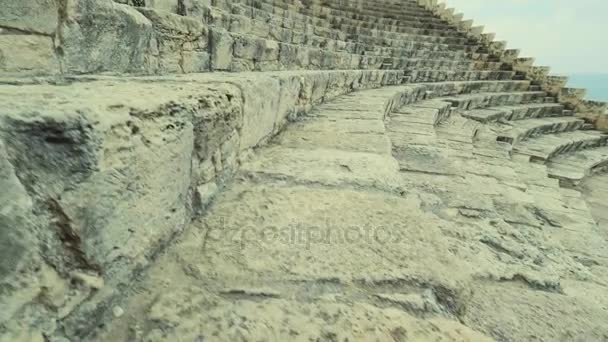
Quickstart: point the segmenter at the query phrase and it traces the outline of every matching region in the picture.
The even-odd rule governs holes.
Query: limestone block
[[[541,83],[545,81],[550,71],[550,68],[546,66],[532,66],[528,71],[528,77],[533,80]]]
[[[0,35],[0,73],[26,75],[41,75],[56,74],[60,72],[60,65],[55,53],[52,39],[46,36],[19,34],[17,35],[9,34]]]
[[[231,1],[227,0],[212,0],[212,6],[216,7],[223,10],[230,10]]]
[[[543,82],[542,83],[543,89],[552,95],[557,95],[566,84],[568,80],[569,79],[565,76],[547,76]]]
[[[321,69],[323,61],[323,57],[324,53],[323,50],[318,49],[314,48],[312,48],[308,50],[308,60],[311,67],[314,68]]]
[[[151,22],[135,9],[129,6],[115,3],[110,0],[80,0],[74,7],[71,17],[61,26],[62,33],[59,37],[57,49],[62,56],[66,73],[80,73],[108,71],[119,72],[146,72],[145,59],[150,54],[153,31]]]
[[[233,39],[229,33],[226,30],[210,29],[211,58],[211,70],[229,70],[230,68],[233,56]]]
[[[25,0],[21,1],[7,0],[0,0],[0,27],[7,28],[12,28],[27,32],[49,35],[53,35],[59,25],[59,14],[60,2],[53,0]]]
[[[535,60],[534,58],[516,58],[515,60],[511,61],[511,62],[513,66],[513,70],[527,73],[533,65]]]
[[[306,36],[300,32],[294,31],[292,35],[292,40],[291,40],[293,44],[303,44],[305,41],[306,43]]]
[[[520,51],[519,49],[508,49],[503,52],[501,60],[506,63],[512,63],[519,57]]]
[[[599,130],[606,131],[608,130],[608,103],[604,102],[588,100],[584,100],[579,102],[576,109],[576,116],[586,119],[586,120],[595,124],[595,128]]]
[[[240,151],[258,146],[261,142],[270,137],[275,128],[276,114],[279,102],[280,84],[278,80],[274,79],[264,79],[257,82],[245,82],[241,85],[244,89],[244,103],[242,135],[240,141]]]
[[[279,49],[279,61],[283,67],[288,68],[292,68],[292,69],[297,67],[297,61],[298,47],[294,45],[290,44],[280,44]]]
[[[232,15],[249,16],[250,16],[251,10],[249,6],[243,5],[239,3],[233,3],[230,9]]]
[[[247,34],[251,32],[251,19],[244,16],[238,15],[234,15],[231,17],[230,28],[230,32],[235,33]]]
[[[177,13],[178,5],[178,0],[145,0],[145,6],[148,7],[153,8],[157,10],[172,13]]]
[[[255,8],[254,7],[251,11],[252,17],[256,23],[257,22],[261,24],[266,23],[266,24],[271,20],[272,16],[271,12]],[[263,25],[265,26],[263,27],[267,26],[269,25]]]
[[[270,31],[270,38],[279,42],[287,42],[287,43],[291,42],[292,38],[292,31],[290,30],[279,27],[276,27],[271,30]]]
[[[208,13],[207,20],[208,24],[214,26],[218,29],[229,29],[231,19],[231,15],[214,7],[211,7]]]
[[[178,0],[178,10],[179,14],[186,16],[200,18],[204,18],[207,14],[211,5],[211,0]]]
[[[208,29],[199,20],[178,15],[146,8],[137,8],[140,12],[152,22],[154,33],[155,41],[158,48],[159,70],[162,73],[176,73],[201,72],[209,70],[209,55],[207,51],[209,36]]]
[[[586,93],[586,89],[576,88],[562,88],[558,94],[558,98],[559,102],[565,105],[567,109],[573,109],[577,108],[579,104],[583,101]]]
[[[193,118],[194,131],[195,135],[195,154],[201,161],[205,160],[217,150],[229,139],[234,132],[241,129],[243,120],[241,109],[243,105],[240,94],[230,87],[222,92],[213,92],[209,98],[201,99],[200,105],[200,110],[196,112]]]
[[[250,34],[261,38],[266,38],[269,36],[270,32],[270,25],[266,22],[258,20],[252,20],[251,30]]]
[[[262,44],[259,48],[259,60],[264,61],[274,61],[278,60],[279,56],[279,42],[272,40],[263,40]]]
[[[296,57],[298,66],[302,67],[303,68],[309,68],[310,66],[310,49],[304,46],[299,46],[297,49],[297,53]]]
[[[238,58],[249,59],[255,59],[259,44],[261,46],[262,43],[257,43],[263,39],[257,39],[250,36],[236,35],[234,37],[234,57]]]
[[[229,70],[233,72],[240,72],[253,71],[255,68],[255,64],[253,60],[249,59],[233,58],[231,62]]]
[[[294,76],[280,80],[280,89],[278,109],[276,121],[277,121],[276,127],[279,128],[286,124],[289,119],[294,119],[298,115],[300,103],[300,92],[303,86],[301,77]]]

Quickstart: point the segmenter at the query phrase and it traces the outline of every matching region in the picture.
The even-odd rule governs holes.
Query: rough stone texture
[[[340,71],[325,73],[314,72],[236,75],[207,74],[185,78],[145,79],[103,78],[93,81],[84,79],[60,86],[28,85],[4,87],[0,129],[3,185],[1,220],[2,228],[2,283],[7,289],[1,324],[14,333],[24,329],[48,335],[56,329],[55,320],[64,319],[73,331],[86,332],[88,321],[80,321],[109,305],[117,293],[99,290],[119,287],[130,283],[134,272],[146,266],[154,255],[195,217],[202,214],[215,195],[233,176],[250,149],[261,144],[283,127],[288,116],[306,112],[311,105],[355,89],[381,86],[397,79],[382,75],[395,72]],[[59,291],[57,302],[39,301],[48,291]],[[276,89],[275,97],[261,96],[268,87]],[[281,85],[296,91],[278,92]],[[315,84],[309,90],[302,90],[305,84]],[[29,285],[22,288],[16,285],[21,282]]]
[[[4,74],[13,75],[22,75],[26,74],[35,75],[59,74],[60,70],[60,64],[56,55],[52,39],[46,36],[38,35],[12,34],[0,35],[0,69]]]
[[[65,18],[60,24],[57,47],[58,53],[63,60],[65,73],[87,73],[107,71],[120,72],[146,72],[146,58],[152,48],[152,23],[130,6],[118,4],[110,0],[95,1],[91,0],[79,0],[66,11]]]
[[[0,4],[2,11],[0,15],[0,27],[7,29],[13,29],[21,31],[40,34],[49,36],[55,33],[58,25],[59,10],[63,1],[51,0],[26,0],[22,1],[2,0]]]
[[[606,104],[584,101],[582,90],[564,88],[566,81],[513,50],[434,0],[364,2],[360,1],[138,0],[81,0],[0,2],[0,190],[0,341],[247,341],[251,340],[388,341],[603,341],[608,339],[608,315],[605,171],[608,164],[608,136],[597,130],[604,122]]]
[[[511,160],[504,149],[484,139],[489,132],[476,134],[475,123],[453,113],[437,122],[424,111],[440,103],[421,100],[424,88],[404,87],[366,91],[318,106],[307,120],[292,126],[242,167],[236,182],[217,198],[203,219],[194,223],[150,270],[141,286],[150,292],[132,295],[123,305],[130,320],[116,319],[102,334],[100,339],[161,341],[170,338],[236,340],[276,339],[315,339],[384,340],[393,339],[473,341],[492,340],[524,341],[538,335],[543,340],[602,340],[607,336],[604,261],[608,244],[596,236],[601,233],[581,197],[550,181],[542,168],[526,161]],[[385,150],[361,152],[358,144],[337,145],[326,138],[339,131],[368,142],[366,137],[387,136],[392,146],[392,154]],[[325,135],[309,135],[307,143],[297,144],[289,137],[314,131]],[[384,107],[397,109],[388,122],[384,121]],[[437,85],[436,91],[449,89],[451,84]],[[356,125],[364,118],[369,125]],[[402,103],[418,102],[401,108]]]

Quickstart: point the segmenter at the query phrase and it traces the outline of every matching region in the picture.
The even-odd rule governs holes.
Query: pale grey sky
[[[521,48],[521,57],[536,57],[536,65],[550,66],[553,74],[588,73],[608,73],[608,0],[444,0],[449,7],[456,8],[456,12],[463,12],[466,19],[473,19],[476,25],[486,26],[485,32],[495,32],[497,40],[508,40],[508,48]]]

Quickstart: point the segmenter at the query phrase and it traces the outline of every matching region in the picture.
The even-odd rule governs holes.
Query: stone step
[[[604,146],[608,145],[608,135],[595,131],[575,131],[571,132],[560,133],[549,135],[543,135],[533,139],[530,139],[514,146],[513,150],[517,153],[524,155],[529,156],[530,161],[537,162],[545,162],[549,161],[558,155],[575,152],[581,150]]]
[[[438,29],[430,29],[393,25],[371,23],[363,21],[341,18],[333,18],[330,25],[327,27],[337,27],[337,25],[341,25],[345,29],[350,26],[349,33],[352,29],[354,34],[360,30],[373,30],[382,31],[390,33],[398,33],[415,34],[427,36],[454,37],[460,38],[464,37],[462,33],[454,30]]]
[[[514,145],[522,141],[545,134],[561,133],[580,129],[584,123],[584,120],[573,117],[548,117],[544,118],[539,118],[527,119],[509,122],[504,129],[501,129],[497,137],[497,141],[510,143],[510,144]]]
[[[389,67],[386,62],[390,50],[393,54],[406,53],[418,53],[423,50],[407,49],[378,48],[373,51],[363,51],[368,53],[360,55],[359,51],[350,52],[349,47],[357,49],[368,45],[350,45],[330,40],[316,39],[308,44],[297,44],[278,42],[273,39],[267,39],[240,33],[217,31],[227,37],[226,40],[234,42],[231,51],[236,60],[236,65],[228,68],[232,71],[243,71],[258,70],[265,71],[298,68],[310,69],[314,68],[321,69],[378,69],[383,68],[398,69],[394,67]],[[480,69],[486,67],[492,70],[500,67],[500,63],[492,62],[462,60],[458,61],[436,60],[418,58],[402,59],[402,61],[407,61],[407,68],[423,69],[430,67],[436,69],[440,68],[455,69],[448,66],[442,67],[447,61],[453,65],[461,64],[461,70]],[[495,71],[495,73],[482,76],[472,74],[459,77],[463,80],[480,79],[510,79],[513,72],[501,71]],[[433,73],[425,72],[421,77],[415,78],[418,82],[422,81],[453,80],[457,79],[445,77],[442,79]],[[335,43],[335,45],[323,45],[326,43]],[[417,63],[423,63],[419,67]],[[398,68],[406,68],[404,65]]]
[[[474,61],[468,60],[439,59],[421,58],[385,58],[384,62],[387,69],[419,69],[448,70],[474,70],[497,71],[502,71],[503,63],[497,62]]]
[[[417,14],[399,14],[394,12],[390,13],[386,13],[386,10],[380,9],[349,10],[334,6],[335,7],[328,6],[337,10],[335,13],[340,16],[345,16],[349,15],[353,17],[363,19],[374,18],[378,21],[394,21],[398,23],[403,23],[403,22],[420,24],[423,25],[427,25],[430,27],[447,29],[446,28],[447,23],[440,19],[434,16],[428,11]]]
[[[398,121],[405,121],[409,123],[430,125],[434,127],[440,124],[449,118],[451,114],[451,103],[438,99],[432,99],[418,102],[417,103],[404,106],[396,110],[391,114],[392,118],[391,120]]]
[[[531,81],[511,80],[477,80],[473,81],[459,81],[439,82],[419,83],[409,84],[406,86],[418,89],[424,89],[426,99],[442,98],[441,100],[452,103],[449,99],[465,96],[470,96],[474,97],[478,95],[484,97],[490,96],[493,94],[501,95],[506,93],[511,94],[525,93]]]
[[[528,103],[543,103],[546,93],[539,91],[524,91],[521,92],[484,93],[469,95],[463,95],[456,97],[446,98],[446,100],[451,102],[453,106],[461,110],[469,110],[481,108],[494,107],[508,105],[512,105]]]
[[[558,156],[552,159],[547,165],[547,169],[549,177],[559,179],[560,185],[568,187],[575,187],[581,180],[597,171],[602,170],[608,166],[608,146],[597,147],[575,152],[571,154]]]
[[[552,116],[568,116],[563,113],[564,105],[553,103],[540,103],[542,104],[532,103],[534,104],[529,104],[510,106],[504,106],[471,110],[462,113],[462,116],[484,123],[493,122],[501,120],[508,120],[506,121]]]
[[[392,20],[401,21],[408,20],[419,22],[441,25],[447,24],[442,20],[432,15],[432,13],[426,10],[414,7],[410,9],[416,12],[409,14],[401,13],[397,13],[393,10],[389,10],[390,13],[386,13],[381,6],[375,7],[368,6],[367,4],[356,8],[340,2],[332,1],[325,1],[321,2],[317,1],[301,1],[308,6],[305,8],[313,8],[318,7],[320,12],[336,16],[349,14],[354,16],[369,17],[379,20]]]
[[[318,18],[328,21],[345,18],[344,19],[355,20],[374,24],[397,25],[404,27],[409,27],[425,29],[454,30],[451,26],[439,19],[432,16],[428,17],[412,16],[402,17],[398,19],[378,17],[375,13],[362,12],[358,11],[356,12],[345,10],[341,7],[337,6],[323,6],[313,5],[305,7],[295,6],[287,3],[288,7],[283,9],[284,13],[307,15],[309,16],[313,15]],[[273,12],[272,7],[285,2],[277,1],[257,1],[262,3],[259,10],[264,10],[269,12]],[[249,1],[239,0],[248,5]],[[221,7],[225,9],[231,8]]]
[[[353,6],[353,3],[343,1],[327,0],[307,0],[302,2],[305,4],[317,4],[323,6],[339,6],[340,9],[357,10],[363,9],[370,10],[384,10],[390,13],[397,14],[395,13],[413,15],[417,16],[422,15],[429,15],[429,11],[412,2],[404,2],[398,5],[385,2],[373,2],[372,4],[366,3],[357,4],[357,7]],[[381,12],[379,15],[383,15]]]
[[[398,67],[393,67],[393,63],[387,63],[387,57],[380,55],[363,55],[318,47],[300,46],[296,44],[278,43],[272,40],[259,38],[238,34],[226,33],[235,42],[233,46],[233,63],[228,68],[232,71],[243,71],[258,70],[262,71],[281,70],[296,68],[313,69],[385,69],[426,68],[434,65],[435,69],[448,69],[451,74],[460,72],[461,74],[473,67],[491,66],[496,67],[496,63],[458,61],[450,63],[454,66],[445,66],[447,60],[404,59],[400,59],[404,66]],[[510,79],[510,72],[494,71],[494,75],[477,70],[478,74],[471,74],[457,77],[444,77],[440,80],[452,80],[492,79],[496,78],[505,79]],[[417,81],[439,80],[438,78],[418,78]],[[461,71],[452,71],[457,68]],[[461,67],[456,67],[459,63]]]
[[[255,10],[263,11],[271,13],[280,13],[291,16],[298,20],[302,21],[300,17],[305,16],[313,17],[327,21],[345,18],[353,20],[363,20],[370,19],[363,14],[351,11],[346,11],[341,8],[333,9],[331,7],[311,4],[306,6],[295,5],[279,1],[268,1],[264,0],[258,1],[238,0],[229,3],[226,1],[215,1],[214,6],[226,10],[232,10],[235,5],[241,5],[248,6]],[[372,18],[378,21],[376,22],[394,24],[395,20],[389,19],[385,19],[376,16]],[[420,21],[421,17],[410,17],[409,19],[418,23],[423,23],[428,21]],[[436,23],[436,19],[431,19]]]
[[[396,57],[411,57],[414,52],[418,56],[424,56],[431,51],[444,51],[443,56],[450,58],[459,58],[469,55],[472,59],[489,60],[490,56],[484,53],[475,53],[477,46],[451,46],[444,44],[422,44],[406,40],[398,39],[389,40],[360,35],[352,37],[343,31],[337,30],[329,30],[319,26],[301,27],[293,26],[296,22],[285,20],[274,21],[259,15],[255,20],[245,16],[221,11],[210,17],[209,22],[212,26],[223,28],[231,32],[255,36],[266,39],[271,39],[283,42],[329,49],[343,50],[353,53],[361,54],[371,50],[376,55],[382,55],[391,54]],[[407,50],[390,50],[390,48],[399,49]]]
[[[331,41],[341,41],[372,46],[414,49],[419,50],[446,51],[462,51],[471,53],[479,50],[479,45],[456,44],[449,44],[422,40],[418,42],[414,36],[404,39],[391,39],[360,34],[356,35],[348,34],[340,30],[330,29],[318,26],[290,27],[284,22],[273,24],[263,17],[248,18],[245,16],[224,12],[209,19],[209,24],[214,27],[218,28],[222,28],[232,32],[256,36],[266,39],[271,37],[279,41],[309,44],[313,46],[328,46],[336,43]]]
[[[328,28],[337,29],[348,34],[360,35],[364,35],[382,38],[393,39],[414,39],[423,41],[452,44],[458,44],[465,45],[474,43],[471,39],[463,36],[443,35],[436,34],[439,32],[447,32],[445,31],[404,28],[399,31],[400,27],[393,28],[389,26],[384,29],[369,28],[358,25],[360,23],[345,23],[338,20],[333,20]],[[321,22],[314,22],[321,26],[326,26]]]
[[[420,82],[431,82],[454,81],[488,80],[509,80],[513,79],[512,75],[513,73],[509,71],[493,71],[459,70],[432,70],[424,69],[422,70],[407,70],[405,75],[410,81],[415,83]]]

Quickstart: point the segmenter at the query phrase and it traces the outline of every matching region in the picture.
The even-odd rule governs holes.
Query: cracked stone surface
[[[365,1],[315,0],[0,0],[0,342],[149,341],[500,341],[608,341],[608,133],[608,104],[584,100],[584,89],[566,88],[567,77],[549,75],[549,67],[533,66],[534,59],[523,56],[434,0]]]
[[[156,341],[169,339],[200,340],[358,340],[483,341],[570,340],[601,341],[607,337],[608,297],[606,290],[606,240],[597,239],[597,226],[588,211],[577,210],[587,205],[582,198],[548,181],[546,172],[539,172],[537,164],[511,160],[498,145],[492,145],[461,128],[474,125],[455,112],[437,126],[430,124],[427,134],[414,135],[406,143],[393,137],[411,132],[406,122],[419,120],[414,107],[405,107],[385,119],[370,114],[368,126],[359,126],[360,117],[335,116],[332,104],[319,106],[312,115],[291,126],[244,164],[235,182],[215,200],[204,217],[193,223],[151,268],[121,306],[126,313],[103,329],[102,339]],[[391,142],[393,153],[389,155],[383,150],[361,152],[357,144],[341,147],[329,138],[334,131],[369,143],[381,135]],[[296,138],[309,129],[316,133],[298,145]],[[525,178],[538,178],[538,185],[520,180]],[[366,100],[365,90],[356,98]]]

